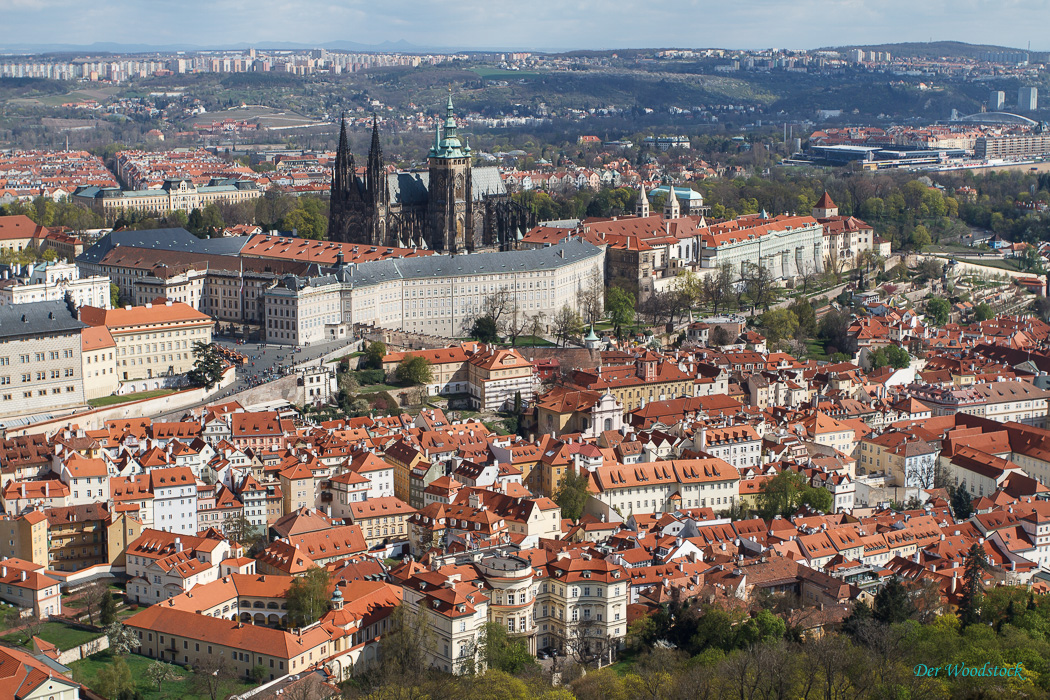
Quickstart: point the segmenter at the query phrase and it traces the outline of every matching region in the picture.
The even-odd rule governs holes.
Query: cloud
[[[0,13],[8,30],[2,42],[89,44],[97,42],[202,45],[225,45],[285,41],[312,44],[343,40],[369,44],[403,40],[419,46],[494,48],[618,48],[641,47],[810,48],[851,43],[952,40],[1022,46],[1032,39],[1035,49],[1047,49],[1045,35],[1024,36],[1023,27],[1039,28],[1050,24],[1050,3],[1037,0],[951,0],[883,0],[875,4],[864,0],[679,0],[673,3],[640,3],[635,0],[467,0],[437,3],[430,0],[183,0],[109,0],[97,6],[71,0],[0,0]]]

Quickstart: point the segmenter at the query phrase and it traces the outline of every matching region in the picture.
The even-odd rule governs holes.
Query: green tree
[[[118,286],[114,283],[110,283],[110,303],[112,308],[120,308],[120,290]]]
[[[304,627],[315,622],[328,610],[330,575],[327,569],[323,567],[314,567],[307,570],[305,574],[294,578],[288,589],[287,597],[289,627]]]
[[[826,489],[821,487],[806,486],[801,496],[801,503],[823,513],[827,513],[833,511],[834,498],[830,492]]]
[[[614,328],[614,332],[619,339],[623,336],[623,327],[632,325],[634,320],[636,299],[632,293],[619,287],[610,288],[607,296],[606,305],[610,320]]]
[[[989,320],[995,317],[995,314],[991,306],[985,302],[981,302],[975,309],[975,313],[974,317],[977,322]]]
[[[926,310],[926,314],[935,325],[942,326],[948,323],[950,312],[950,305],[948,301],[940,297],[933,297],[927,303]]]
[[[369,344],[365,352],[364,359],[364,363],[367,368],[378,369],[383,369],[383,358],[387,353],[387,349],[384,343],[380,341],[374,341]]]
[[[487,314],[477,318],[472,327],[470,333],[471,337],[485,343],[495,343],[499,341],[499,332],[497,323],[492,316]]]
[[[787,516],[792,514],[802,502],[802,497],[809,485],[804,475],[796,471],[785,469],[768,481],[758,499],[759,511],[763,518],[770,519],[778,515]]]
[[[799,321],[794,312],[788,309],[776,309],[764,312],[758,319],[758,324],[763,330],[770,343],[777,343],[783,340],[792,338],[798,329]]]
[[[589,480],[586,475],[570,468],[566,470],[559,488],[554,499],[561,509],[562,516],[576,522],[582,515],[590,494],[588,486]]]
[[[110,663],[105,665],[98,671],[93,689],[102,696],[108,698],[116,698],[123,692],[134,691],[135,682],[129,667],[123,658],[117,657]]]
[[[807,300],[800,296],[794,299],[788,308],[795,316],[798,322],[798,333],[805,337],[811,337],[816,333],[817,327],[817,322],[815,310],[812,304]]]
[[[107,586],[106,593],[102,598],[99,609],[99,616],[100,626],[106,627],[114,623],[116,619],[116,603]]]
[[[972,514],[972,503],[970,495],[964,485],[951,488],[951,508],[957,520],[968,520]]]
[[[982,600],[984,596],[983,576],[989,566],[985,552],[981,545],[974,543],[968,551],[965,560],[963,576],[963,593],[959,608],[959,618],[963,627],[978,623],[982,620]]]
[[[225,364],[216,346],[202,341],[196,341],[194,345],[194,353],[195,360],[193,368],[187,374],[187,378],[193,386],[203,387],[209,390],[221,381]]]
[[[406,355],[398,365],[395,371],[395,377],[401,384],[417,386],[428,384],[432,379],[432,372],[431,363],[424,357],[412,355]]]
[[[873,617],[876,621],[886,624],[893,624],[906,621],[914,614],[915,610],[908,592],[897,579],[893,578],[883,586],[881,590],[875,595]]]
[[[890,345],[877,349],[870,354],[869,360],[873,369],[877,369],[888,366],[897,369],[902,369],[910,365],[910,357],[907,351],[900,347],[895,345]]]
[[[480,647],[480,655],[485,668],[516,675],[528,668],[535,665],[536,661],[530,652],[525,641],[521,639],[513,640],[508,637],[507,630],[504,625],[490,622],[484,625]]]

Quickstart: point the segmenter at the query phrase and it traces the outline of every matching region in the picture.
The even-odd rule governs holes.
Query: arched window
[[[612,429],[612,419],[607,417],[604,421],[604,431],[608,431]]]

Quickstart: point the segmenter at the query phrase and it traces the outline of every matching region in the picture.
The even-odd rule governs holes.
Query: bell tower
[[[429,153],[428,235],[433,249],[441,252],[454,253],[474,250],[473,205],[471,175],[471,149],[458,138],[451,88],[446,106],[446,117],[443,130],[440,125],[436,128],[434,145]]]

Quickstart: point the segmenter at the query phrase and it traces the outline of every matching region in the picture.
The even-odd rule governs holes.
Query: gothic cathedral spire
[[[385,166],[383,161],[382,148],[378,128],[377,116],[373,114],[373,127],[371,143],[368,156],[367,171],[367,186],[375,204],[389,204],[389,192],[386,181]]]

